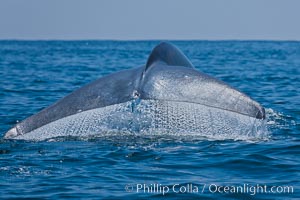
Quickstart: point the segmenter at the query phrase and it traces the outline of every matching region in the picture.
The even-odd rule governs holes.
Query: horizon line
[[[24,38],[12,38],[10,39],[0,38],[0,41],[121,41],[119,42],[126,41],[130,41],[134,42],[135,41],[139,42],[146,41],[265,41],[284,42],[300,42],[300,39],[158,39],[112,39],[77,39],[79,38],[73,39],[65,39],[59,38],[55,39],[51,38],[39,38],[35,39],[31,38],[26,39]]]

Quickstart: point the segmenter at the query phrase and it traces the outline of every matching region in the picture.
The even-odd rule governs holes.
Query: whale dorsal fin
[[[154,63],[158,62],[162,62],[170,66],[182,66],[191,68],[195,68],[194,67],[192,64],[182,52],[177,48],[171,44],[166,42],[162,42],[153,49],[147,61],[145,71],[151,67]]]

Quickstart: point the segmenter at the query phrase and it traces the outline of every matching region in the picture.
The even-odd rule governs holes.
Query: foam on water
[[[246,140],[267,139],[268,133],[264,120],[260,120],[233,112],[219,109],[198,104],[184,102],[153,100],[143,100],[138,99],[128,102],[82,112],[58,120],[41,127],[29,133],[17,137],[16,139],[29,140],[33,140],[37,141],[60,137],[93,137],[122,136],[126,135],[145,136],[168,136],[198,138],[204,138],[220,140],[228,139],[241,140]]]

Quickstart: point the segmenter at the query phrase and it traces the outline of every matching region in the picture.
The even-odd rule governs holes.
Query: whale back
[[[145,69],[146,72],[153,65],[157,64],[158,62],[170,66],[181,66],[191,68],[195,68],[192,64],[184,54],[176,47],[170,44],[171,43],[162,42],[153,49],[149,57],[148,58]]]

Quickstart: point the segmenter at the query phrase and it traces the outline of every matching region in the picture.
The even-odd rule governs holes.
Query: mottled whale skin
[[[50,106],[20,122],[6,133],[4,137],[8,139],[16,138],[21,135],[27,134],[39,128],[52,123],[56,121],[76,114],[94,109],[105,107],[130,101],[137,99],[144,100],[156,100],[170,102],[179,102],[197,104],[220,110],[228,111],[258,119],[265,119],[265,110],[261,105],[246,95],[236,89],[217,79],[196,70],[191,63],[181,51],[170,43],[163,42],[156,46],[152,51],[147,61],[146,65],[140,67],[122,71],[103,77],[73,92]]]

